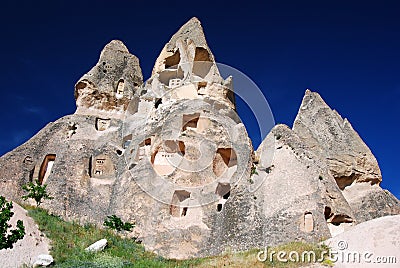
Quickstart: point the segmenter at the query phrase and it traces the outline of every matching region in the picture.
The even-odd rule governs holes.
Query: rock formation
[[[400,213],[398,200],[389,192],[381,189],[379,185],[382,180],[381,172],[376,159],[370,150],[357,133],[347,119],[343,119],[337,112],[329,107],[318,94],[307,90],[297,116],[294,123],[293,129],[301,138],[317,155],[320,161],[326,162],[330,173],[335,178],[336,182],[355,214],[357,221],[360,222],[387,215]]]
[[[40,183],[48,185],[48,190],[55,199],[43,202],[43,207],[67,220],[102,224],[107,215],[117,214],[122,220],[136,223],[132,236],[143,242],[146,248],[166,257],[181,259],[218,254],[228,248],[242,250],[296,240],[318,241],[335,235],[362,221],[400,212],[400,203],[394,196],[380,188],[381,175],[376,159],[348,122],[329,108],[317,94],[307,91],[293,129],[283,125],[276,125],[255,152],[245,129],[235,111],[232,77],[222,78],[198,20],[194,17],[180,29],[163,48],[155,63],[151,77],[144,84],[138,59],[119,41],[111,41],[102,51],[98,63],[75,84],[76,112],[49,124],[27,142],[0,158],[0,194],[12,200],[22,202],[22,184],[38,179]]]

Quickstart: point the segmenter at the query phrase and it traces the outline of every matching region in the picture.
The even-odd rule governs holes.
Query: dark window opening
[[[77,90],[83,89],[86,88],[87,84],[86,82],[81,81],[77,83],[75,87]]]
[[[331,218],[332,215],[331,208],[326,206],[324,210],[324,211],[325,220],[329,220],[327,219]]]
[[[208,53],[207,49],[200,47],[196,47],[194,61],[207,61],[211,62],[211,60],[209,52]]]
[[[222,206],[222,204],[218,204],[217,206],[217,210],[218,212],[222,211],[223,204]]]
[[[170,209],[170,215],[174,217],[179,217],[186,216],[187,214],[188,207],[186,206],[182,207],[182,201],[183,203],[186,199],[190,198],[191,193],[184,190],[176,190],[173,195],[171,202]]]
[[[216,193],[219,196],[224,199],[228,199],[230,195],[230,193],[231,187],[229,183],[218,183],[215,194]]]
[[[92,177],[92,156],[90,156],[89,161],[89,173],[88,171],[89,177]]]
[[[333,215],[333,216],[330,221],[333,225],[338,226],[342,223],[352,223],[353,221],[354,220],[350,217],[346,215],[342,214],[337,214],[339,215]]]
[[[111,121],[112,120],[108,119],[96,118],[95,129],[98,131],[103,131],[109,128]]]
[[[122,79],[120,79],[117,84],[116,91],[117,94],[122,95],[123,95],[124,91],[124,80]]]
[[[176,66],[179,64],[180,60],[180,53],[178,49],[173,55],[166,58],[165,58],[164,62],[165,64],[165,69]]]
[[[184,207],[182,211],[182,212],[181,216],[186,216],[188,208],[189,207]]]
[[[223,199],[228,199],[230,195],[230,191],[226,193],[223,197]]]
[[[160,97],[155,103],[155,108],[157,109],[158,108],[161,103],[162,105],[162,100]]]

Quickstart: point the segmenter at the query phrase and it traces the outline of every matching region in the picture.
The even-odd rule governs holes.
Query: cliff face
[[[323,100],[319,94],[307,90],[295,121],[293,127],[294,132],[316,153],[322,162],[326,162],[329,172],[334,178],[339,188],[351,207],[355,214],[358,222],[360,222],[387,215],[396,214],[400,213],[398,200],[388,192],[381,189],[379,185],[382,180],[381,172],[376,159],[370,150],[353,128],[348,120],[341,117],[336,111],[331,109]]]
[[[111,41],[102,51],[98,63],[75,84],[76,112],[49,124],[27,142],[0,158],[0,194],[19,202],[22,195],[21,186],[29,181],[38,179],[42,184],[46,183],[54,199],[45,201],[43,207],[65,219],[102,224],[107,215],[116,214],[124,220],[137,223],[133,233],[147,248],[163,256],[173,258],[185,258],[218,254],[228,247],[238,250],[261,247],[299,239],[315,241],[337,234],[364,220],[400,212],[400,204],[396,198],[379,187],[381,176],[376,159],[347,121],[329,108],[317,94],[307,91],[293,128],[278,124],[254,152],[245,128],[235,111],[232,77],[222,78],[216,65],[214,56],[207,44],[200,22],[194,17],[178,31],[164,47],[156,61],[151,77],[144,84],[138,59],[119,41]]]

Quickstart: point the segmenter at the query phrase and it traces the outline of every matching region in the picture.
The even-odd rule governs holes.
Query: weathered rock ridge
[[[358,222],[360,222],[387,215],[400,213],[398,200],[390,193],[381,189],[379,185],[382,180],[381,172],[377,160],[347,119],[343,119],[336,111],[331,109],[323,100],[318,93],[307,90],[294,123],[293,129],[299,136],[317,155],[321,162],[326,162],[330,174],[335,178],[336,182],[355,214]]]
[[[102,50],[98,63],[75,84],[76,112],[49,124],[28,141],[0,158],[0,194],[12,200],[23,203],[21,185],[37,179],[48,186],[48,190],[54,199],[43,202],[43,207],[65,219],[102,224],[107,215],[115,214],[136,224],[132,235],[142,242],[146,248],[166,257],[181,259],[218,254],[228,248],[242,250],[296,240],[317,241],[340,233],[365,220],[400,213],[400,203],[394,196],[380,188],[381,175],[377,160],[346,119],[330,109],[318,94],[307,91],[292,130],[286,125],[276,125],[255,152],[246,130],[235,111],[232,77],[221,77],[213,54],[208,46],[199,19],[193,18],[178,30],[164,47],[155,63],[151,77],[144,84],[138,58],[130,53],[121,41],[112,41]]]

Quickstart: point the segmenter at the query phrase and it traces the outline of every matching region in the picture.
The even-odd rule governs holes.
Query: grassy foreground
[[[52,241],[52,245],[51,253],[55,261],[54,267],[86,267],[90,268],[133,267],[299,267],[310,263],[294,262],[281,263],[277,261],[275,256],[271,263],[269,259],[264,262],[257,261],[257,253],[260,251],[255,249],[249,251],[238,253],[227,252],[219,256],[206,258],[194,259],[182,261],[165,259],[150,252],[145,251],[143,246],[131,239],[122,238],[109,230],[99,229],[92,225],[88,225],[82,226],[76,223],[66,222],[56,216],[48,214],[45,210],[38,208],[28,208],[29,214],[39,226],[40,230]],[[306,250],[313,250],[318,256],[326,248],[313,244],[308,244],[300,242],[295,242],[269,249],[270,253],[273,249],[277,252],[281,250],[302,252]],[[84,249],[93,243],[104,238],[108,239],[108,244],[106,248],[103,252],[95,253],[88,253]],[[326,259],[323,263],[330,263]]]

